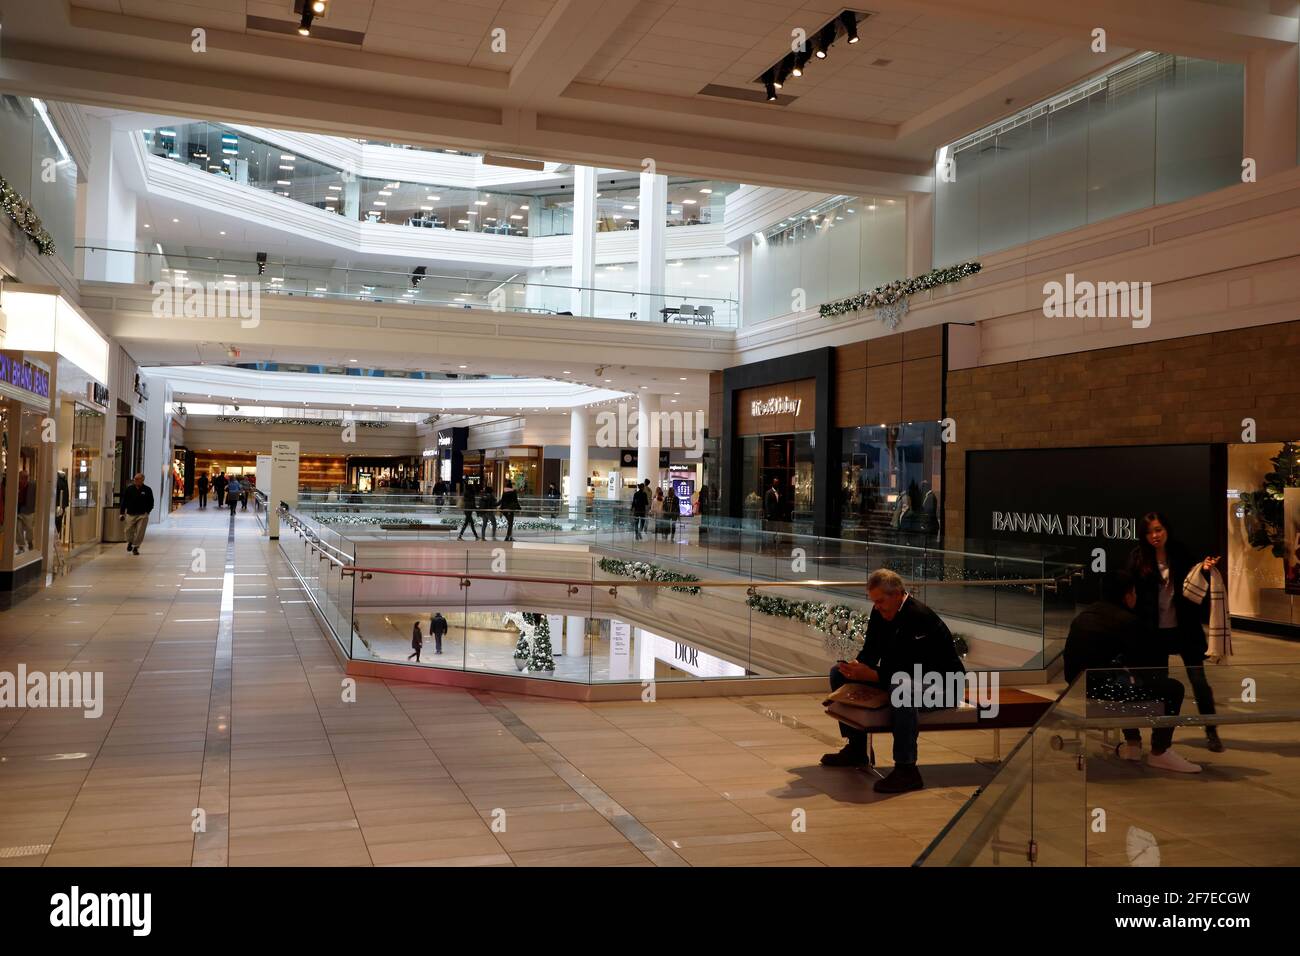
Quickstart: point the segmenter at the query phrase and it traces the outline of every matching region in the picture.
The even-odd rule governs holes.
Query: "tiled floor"
[[[232,537],[227,514],[190,508],[148,534],[140,557],[106,545],[45,591],[0,616],[0,671],[103,670],[107,700],[101,719],[84,719],[80,710],[0,710],[0,865],[561,865],[908,865],[990,773],[973,758],[992,755],[991,731],[922,735],[920,758],[928,789],[892,798],[877,797],[863,773],[818,767],[819,754],[838,745],[816,695],[583,704],[379,680],[359,680],[354,703],[343,699],[343,671],[277,548],[262,538],[251,513],[239,513]],[[197,810],[203,810],[203,833],[192,829]]]
[[[583,704],[361,679],[354,703],[342,700],[343,671],[277,549],[260,536],[252,513],[238,514],[227,567],[229,516],[190,508],[149,532],[140,557],[106,545],[45,591],[0,616],[0,670],[103,670],[107,701],[101,719],[84,719],[80,710],[0,710],[0,865],[739,865],[908,864],[988,773],[971,756],[991,754],[991,735],[977,731],[922,740],[929,790],[886,800],[873,795],[867,775],[819,768],[818,755],[837,744],[816,696]],[[223,663],[222,590],[232,623]],[[205,811],[205,832],[191,832],[196,809]]]

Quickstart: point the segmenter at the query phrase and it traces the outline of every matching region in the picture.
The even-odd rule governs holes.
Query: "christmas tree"
[[[1248,542],[1255,549],[1271,548],[1273,556],[1284,557],[1287,545],[1284,530],[1284,495],[1286,487],[1300,487],[1300,443],[1284,441],[1281,451],[1270,460],[1275,469],[1265,475],[1262,488],[1255,491],[1242,492],[1239,496],[1247,523]]]
[[[534,638],[531,657],[528,668],[530,672],[549,672],[555,670],[555,663],[553,658],[548,618],[543,614],[525,614],[525,618],[534,628]]]
[[[519,637],[513,655],[513,659],[517,661],[527,661],[530,655],[530,645],[525,632],[522,628],[519,631]]]

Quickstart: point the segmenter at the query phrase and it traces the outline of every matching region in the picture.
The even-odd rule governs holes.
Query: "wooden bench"
[[[998,711],[995,717],[981,719],[978,707],[965,700],[958,707],[921,711],[918,722],[921,733],[977,729],[992,729],[994,733],[994,761],[1001,760],[1000,729],[1027,729],[1033,726],[1055,702],[1055,698],[1049,698],[1012,688],[998,688]],[[826,715],[868,734],[868,747],[872,734],[887,732],[891,729],[891,710],[887,707],[874,710],[833,701],[827,701]]]

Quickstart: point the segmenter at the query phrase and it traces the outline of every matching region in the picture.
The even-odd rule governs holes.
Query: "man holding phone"
[[[870,574],[866,588],[873,605],[862,650],[853,662],[838,661],[829,674],[832,692],[847,683],[857,682],[891,690],[896,674],[910,681],[917,665],[924,674],[966,673],[956,652],[949,629],[935,612],[908,594],[898,573],[882,568]],[[919,731],[919,706],[898,706],[891,692],[890,699],[894,768],[888,776],[876,782],[874,790],[881,793],[899,793],[923,788],[923,781],[916,766]],[[839,752],[824,754],[820,761],[824,767],[864,767],[870,765],[866,733],[841,722],[839,729],[848,742]]]

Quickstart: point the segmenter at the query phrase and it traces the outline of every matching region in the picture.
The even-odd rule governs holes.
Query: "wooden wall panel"
[[[902,394],[901,417],[903,421],[938,421],[942,416],[943,378],[942,357],[936,356],[902,362]]]
[[[902,407],[902,363],[897,363],[869,368],[867,373],[866,394],[865,424],[889,424],[903,420]]]
[[[867,367],[896,363],[902,361],[902,335],[895,334],[874,339],[867,340],[866,349]]]
[[[866,357],[867,351],[866,341],[835,347],[835,368],[836,372],[865,368],[867,363]]]
[[[943,347],[943,325],[937,325],[926,328],[906,331],[902,336],[902,359],[905,361],[942,355]]]
[[[867,370],[863,368],[837,370],[835,376],[835,402],[832,411],[832,427],[854,427],[865,423]]]

